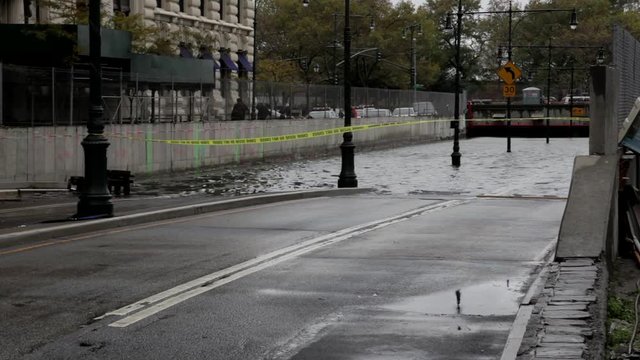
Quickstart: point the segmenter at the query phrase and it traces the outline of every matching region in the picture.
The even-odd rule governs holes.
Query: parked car
[[[339,117],[337,113],[333,110],[319,110],[315,111],[310,111],[308,115],[308,118],[317,119],[323,119],[321,118],[330,119],[334,119]]]
[[[365,109],[357,109],[358,113],[359,113],[359,117],[365,117],[369,118],[376,117],[389,117],[391,116],[391,112],[387,109],[367,108],[363,108]]]
[[[579,96],[575,95],[573,96],[573,100],[572,102],[570,96],[566,96],[562,98],[561,102],[563,103],[561,104],[569,104],[573,102],[573,104],[586,104],[590,103],[590,96]]]
[[[402,108],[397,108],[393,110],[392,116],[397,117],[408,117],[417,116],[413,107],[400,107]]]
[[[427,102],[419,102],[413,103],[413,108],[417,116],[436,116],[438,115],[436,110],[435,107],[432,102],[425,101]]]

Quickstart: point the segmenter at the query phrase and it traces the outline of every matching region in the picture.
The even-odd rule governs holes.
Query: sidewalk
[[[602,263],[585,258],[577,258],[559,262],[552,262],[542,273],[536,297],[526,301],[521,306],[533,306],[532,315],[527,325],[527,329],[518,353],[517,360],[554,359],[605,359],[605,322],[607,314],[606,303],[608,278],[606,268]]]
[[[61,192],[57,197],[52,195],[38,199],[27,199],[24,203],[16,202],[11,206],[0,211],[0,249],[58,238],[121,227],[202,214],[207,212],[220,211],[271,203],[319,197],[346,195],[370,192],[368,188],[353,188],[351,189],[334,189],[287,192],[231,197],[216,197],[167,195],[155,197],[145,197],[117,198],[113,199],[115,209],[113,217],[88,220],[70,220],[69,218],[75,211],[77,203],[75,195]]]

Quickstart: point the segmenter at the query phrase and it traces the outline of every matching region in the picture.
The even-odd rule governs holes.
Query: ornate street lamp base
[[[92,219],[113,217],[113,205],[111,201],[111,195],[81,195],[77,204],[77,213],[71,217],[74,219]]]
[[[358,182],[355,175],[352,177],[344,177],[341,175],[338,181],[338,188],[357,188],[358,186]]]
[[[109,217],[113,216],[113,206],[107,184],[107,148],[109,144],[108,140],[101,134],[89,134],[83,139],[82,144],[84,150],[85,160],[85,182],[77,204],[77,213],[71,217],[75,219]]]
[[[459,167],[461,164],[461,153],[457,152],[453,152],[451,155],[452,162],[452,166],[457,167]]]
[[[340,147],[342,158],[342,165],[341,172],[339,176],[338,184],[338,188],[356,188],[358,185],[357,178],[354,169],[354,154],[355,146],[352,142],[353,136],[351,132],[348,132],[343,135],[344,140]]]

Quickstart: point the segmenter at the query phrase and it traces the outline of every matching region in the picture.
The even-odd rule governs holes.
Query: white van
[[[437,112],[432,102],[415,102],[417,103],[413,103],[413,108],[417,116],[437,116]]]
[[[360,115],[360,117],[372,118],[379,117],[389,117],[391,116],[391,112],[387,109],[367,108],[363,109],[358,109],[358,111]]]
[[[317,119],[325,118],[326,119],[333,119],[338,118],[338,114],[333,110],[321,110],[317,111],[313,111],[309,112],[308,117],[308,118]]]
[[[410,117],[417,116],[413,107],[400,107],[402,108],[397,108],[393,110],[392,116],[397,117]]]

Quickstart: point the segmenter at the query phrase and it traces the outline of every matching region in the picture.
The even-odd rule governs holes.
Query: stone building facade
[[[174,44],[176,56],[199,58],[202,54],[205,47],[209,58],[216,62],[213,88],[202,91],[186,91],[176,88],[137,92],[140,96],[148,99],[141,102],[147,105],[149,96],[157,99],[155,107],[166,104],[175,118],[186,112],[191,119],[193,110],[183,110],[191,107],[183,104],[208,102],[212,119],[228,119],[231,109],[237,98],[243,98],[247,104],[251,103],[251,86],[250,81],[253,75],[253,65],[255,0],[101,0],[103,12],[108,17],[118,12],[128,15],[138,14],[146,25],[156,27],[159,32],[167,32],[177,34],[196,33],[201,43],[182,44],[191,47],[187,53],[183,53],[178,44]],[[0,24],[60,24],[68,21],[46,5],[50,0],[0,0]],[[86,0],[54,0],[65,1],[71,6],[86,6]],[[123,99],[120,108],[125,109],[134,106],[132,101],[129,105]],[[179,36],[170,38],[175,42],[181,41]],[[163,113],[162,109],[157,108],[157,113]]]
[[[101,0],[104,11],[108,16],[117,11],[129,14],[140,14],[147,25],[166,25],[167,30],[177,32],[183,29],[200,32],[207,35],[213,42],[208,46],[216,52],[222,49],[228,52],[233,61],[238,61],[238,53],[244,53],[251,62],[253,62],[253,47],[254,37],[253,28],[255,12],[254,0]],[[34,24],[58,23],[62,21],[44,5],[40,5],[44,0],[0,0],[0,24]],[[81,5],[85,0],[58,0],[74,2]]]

